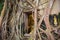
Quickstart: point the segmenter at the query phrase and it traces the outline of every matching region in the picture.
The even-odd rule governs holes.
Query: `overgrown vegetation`
[[[28,39],[28,40],[34,40],[35,39],[35,40],[52,40],[55,39],[55,36],[57,33],[59,37],[57,38],[57,40],[58,40],[58,38],[60,37],[60,30],[59,31],[57,27],[54,29],[54,27],[53,28],[49,24],[48,22],[49,22],[49,18],[47,19],[46,17],[44,21],[44,18],[42,17],[47,16],[44,14],[41,16],[40,13],[39,14],[37,9],[41,5],[37,6],[38,4],[37,5],[35,5],[36,4],[36,0],[34,0],[33,1],[31,0],[31,1],[30,0],[26,0],[26,1],[23,0],[20,0],[20,1],[19,0],[0,0],[0,14],[4,4],[4,1],[5,1],[5,4],[8,4],[8,5],[5,5],[6,10],[3,11],[3,13],[4,15],[2,16],[3,18],[2,18],[2,21],[1,21],[2,23],[1,23],[1,26],[2,28],[1,29],[2,29],[2,32],[1,33],[2,33],[2,35],[0,35],[0,36],[2,36],[2,38],[3,40],[27,40]],[[28,15],[28,17],[24,13],[26,11],[26,12],[32,11],[32,15],[30,14],[30,15]],[[27,23],[27,20],[26,19],[28,19],[28,25],[26,24]],[[60,14],[59,14],[59,20],[60,20]],[[49,12],[49,10],[44,10]],[[38,3],[40,4],[40,0],[39,1]],[[37,21],[38,18],[40,19]],[[27,30],[28,27],[30,28]],[[35,6],[37,7],[35,8]],[[44,9],[42,8],[42,10]],[[49,9],[48,7],[47,9]],[[35,15],[37,13],[37,15]],[[52,20],[51,18],[50,20]],[[26,31],[28,31],[28,33]],[[27,3],[25,4],[25,3]],[[49,7],[49,6],[47,5]],[[31,10],[31,9],[33,9]],[[39,9],[39,10],[41,10]],[[48,20],[46,21],[46,20]],[[28,26],[26,27],[26,26]],[[35,27],[36,26],[36,28]],[[52,28],[50,29],[50,28]],[[53,32],[55,32],[53,33]],[[38,1],[38,0],[37,0]],[[25,2],[25,3],[24,2]],[[49,3],[48,3],[49,4]],[[24,5],[23,4],[24,4]],[[42,4],[43,5],[43,4]],[[25,10],[25,11],[24,10]],[[27,10],[27,11],[26,10]],[[45,12],[44,13],[45,13]],[[46,12],[47,13],[47,12]],[[38,15],[39,15],[39,16]],[[41,24],[40,24],[41,23]],[[47,24],[46,23],[47,23]],[[37,24],[37,25],[36,25]],[[32,31],[31,31],[32,30]],[[35,33],[36,33],[36,34]],[[35,35],[34,34],[35,34]],[[52,34],[53,34],[53,35]],[[55,34],[55,35],[54,34]],[[36,36],[36,37],[35,37]]]

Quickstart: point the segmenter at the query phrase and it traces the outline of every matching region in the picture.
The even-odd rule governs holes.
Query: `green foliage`
[[[0,13],[1,15],[1,11],[2,9],[4,4],[4,0],[0,0]]]
[[[59,23],[60,25],[60,12],[58,16]]]

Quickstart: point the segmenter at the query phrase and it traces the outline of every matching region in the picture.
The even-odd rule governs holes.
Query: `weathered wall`
[[[59,10],[59,0],[56,0],[54,3],[51,14],[58,14]]]
[[[58,14],[60,11],[60,7],[59,9],[60,5],[59,7],[60,1],[60,0],[55,0],[55,1],[52,8],[51,13],[52,14]],[[44,13],[44,8],[47,7],[48,1],[50,0],[43,0],[39,1],[42,2],[40,3],[44,5],[40,5],[39,8],[40,9],[42,10],[39,11],[40,15],[43,15]],[[44,2],[45,4],[43,4]],[[45,2],[46,2],[47,3],[45,3]]]

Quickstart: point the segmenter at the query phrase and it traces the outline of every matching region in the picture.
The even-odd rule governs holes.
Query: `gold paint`
[[[57,19],[55,15],[54,18],[54,25],[57,25]]]
[[[30,34],[32,32],[33,28],[34,22],[32,14],[31,13],[28,17],[28,32],[30,28]]]

